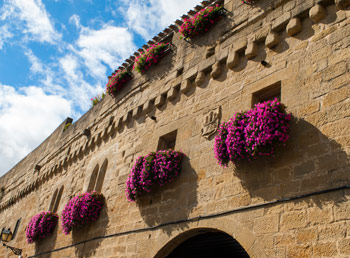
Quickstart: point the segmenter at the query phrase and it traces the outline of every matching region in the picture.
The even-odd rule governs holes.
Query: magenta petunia
[[[184,19],[180,29],[180,32],[186,40],[187,39],[192,38],[205,32],[208,31],[210,26],[211,26],[219,20],[220,20],[223,15],[223,8],[217,4],[214,6],[210,6],[201,10],[195,14],[192,18],[188,19]]]
[[[181,162],[183,158],[184,154],[180,152],[172,150],[161,150],[156,152],[152,152],[144,157],[142,156],[137,158],[133,167],[126,182],[126,196],[129,201],[134,201],[144,193],[152,190],[153,186],[157,185],[162,186],[170,182],[180,174],[181,170]]]
[[[143,54],[142,54],[136,57],[134,63],[133,69],[140,73],[144,73],[150,68],[152,64],[154,64],[158,63],[163,56],[167,53],[168,53],[169,47],[169,43],[159,43],[151,45]]]
[[[131,73],[127,71],[123,71],[117,70],[111,77],[110,75],[108,82],[106,86],[106,93],[115,98],[117,95],[126,84],[132,79],[132,75]]]
[[[55,228],[58,221],[58,216],[57,214],[50,211],[45,211],[33,216],[27,227],[26,231],[26,235],[27,241],[29,244],[34,242],[38,240],[46,238],[49,234],[51,234],[54,229]]]
[[[104,198],[102,194],[95,191],[91,192],[87,192],[74,197],[68,202],[63,210],[61,215],[62,221],[63,232],[67,235],[75,228],[85,224],[87,224],[97,220],[104,205]]]
[[[291,119],[291,115],[286,113],[285,106],[276,99],[256,104],[254,108],[246,112],[241,113],[237,113],[231,118],[229,122],[224,123],[219,127],[218,134],[215,138],[215,143],[214,147],[215,157],[220,165],[225,166],[231,161],[234,162],[244,158],[249,159],[259,156],[266,156],[273,155],[276,146],[283,144],[289,139],[289,123]]]

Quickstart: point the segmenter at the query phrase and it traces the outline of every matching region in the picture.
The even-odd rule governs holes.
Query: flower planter
[[[92,106],[94,106],[101,102],[104,98],[105,97],[105,93],[100,94],[102,95],[98,95],[95,97],[90,99],[91,101]]]
[[[63,232],[67,235],[74,229],[85,224],[88,224],[92,222],[97,220],[104,205],[104,198],[102,194],[95,191],[91,192],[87,192],[74,197],[67,203],[62,213],[62,222]]]
[[[132,80],[133,76],[132,73],[131,73],[127,71],[122,71],[118,70],[115,74],[109,77],[109,80],[106,86],[106,93],[115,98],[117,95],[128,82]]]
[[[50,211],[45,211],[47,212],[42,212],[32,217],[32,218],[27,227],[26,231],[26,235],[27,241],[29,244],[44,238],[51,234],[56,226],[58,220],[58,216],[57,214]]]
[[[171,150],[162,150],[157,152],[153,152],[144,157],[142,156],[138,157],[132,169],[126,182],[126,196],[128,200],[132,202],[138,200],[136,199],[144,194],[144,193],[149,192],[157,185],[162,186],[170,182],[180,174],[181,170],[181,162],[183,158],[184,154],[180,152]]]
[[[182,34],[184,39],[187,40],[204,33],[208,31],[211,26],[221,19],[224,15],[224,8],[223,8],[218,5],[214,6],[211,6],[204,9],[203,9],[195,14],[194,17],[188,19],[184,19],[180,29],[180,33]]]
[[[285,106],[276,99],[257,104],[256,104],[254,108],[246,112],[240,113],[236,113],[234,117],[228,122],[221,124],[218,131],[218,134],[215,138],[215,144],[214,149],[215,153],[215,157],[220,165],[225,166],[229,163],[229,161],[235,162],[242,159],[250,159],[259,156],[265,156],[272,155],[276,146],[283,144],[289,139],[289,123],[291,119],[291,115],[286,113]]]
[[[165,44],[166,43],[159,43],[153,45],[149,48],[142,54],[140,56],[136,57],[133,69],[142,74],[146,73],[146,71],[153,65],[151,64],[156,64],[166,55],[170,52],[171,48],[169,43]]]

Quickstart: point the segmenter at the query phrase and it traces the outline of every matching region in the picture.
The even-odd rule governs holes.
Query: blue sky
[[[197,0],[90,0],[0,0],[0,147],[0,175],[5,173],[38,145],[67,117],[72,117],[75,121],[91,107],[90,98],[100,94],[104,89],[108,76],[127,58],[146,42],[185,13],[201,2]]]

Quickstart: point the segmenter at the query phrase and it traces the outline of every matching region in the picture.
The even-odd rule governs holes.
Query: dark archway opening
[[[225,233],[221,232],[208,232],[201,234],[197,235],[188,239],[183,242],[178,246],[166,257],[169,258],[223,258],[229,257],[232,258],[249,258],[249,256],[242,246],[233,238],[229,235]]]

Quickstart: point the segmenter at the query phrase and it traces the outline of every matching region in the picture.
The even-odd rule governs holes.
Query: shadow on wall
[[[73,245],[78,243],[95,237],[104,236],[106,232],[107,227],[109,220],[107,213],[107,201],[105,204],[97,221],[94,222],[88,225],[86,225],[78,229],[72,231]],[[95,256],[96,250],[100,245],[102,238],[93,241],[89,241],[85,243],[75,246],[75,257],[90,257]]]
[[[140,198],[137,203],[142,217],[145,223],[150,227],[171,222],[175,222],[188,219],[190,213],[197,204],[197,174],[191,166],[190,161],[187,156],[185,157],[182,164],[182,171],[179,177],[169,184],[163,187],[159,187],[150,193],[148,193]],[[184,230],[186,226],[179,223],[170,225],[161,229],[171,236],[172,230]]]
[[[251,197],[261,198],[266,201],[271,201],[287,197],[291,197],[337,187],[349,184],[350,178],[348,175],[350,171],[350,159],[346,152],[342,150],[342,146],[321,133],[316,127],[302,119],[296,120],[294,117],[291,122],[291,135],[285,146],[279,147],[276,151],[275,157],[261,157],[250,162],[245,160],[237,162],[233,170],[240,180],[243,188],[247,190]]]
[[[58,220],[58,222],[53,232],[48,236],[46,238],[35,242],[35,254],[43,253],[46,252],[50,251],[54,249],[57,237],[58,229],[60,226],[60,220]],[[45,258],[49,258],[51,257],[51,253],[49,253],[47,254],[42,255],[39,257]]]

